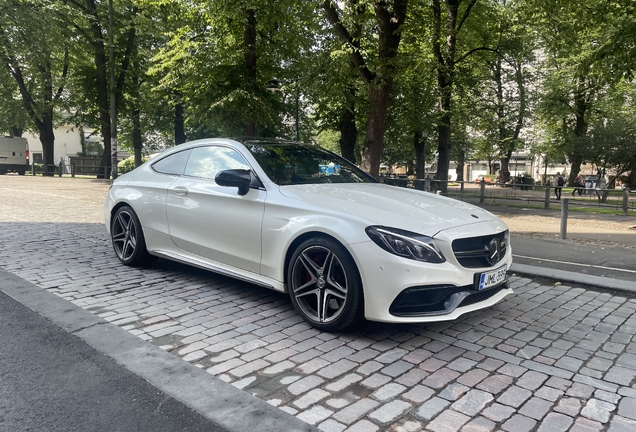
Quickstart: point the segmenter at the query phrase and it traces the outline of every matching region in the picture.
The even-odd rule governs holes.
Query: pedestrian
[[[575,194],[578,190],[578,195],[581,196],[583,188],[584,188],[584,184],[580,175],[579,176],[578,174],[574,180],[574,187],[572,191],[572,196],[575,196]]]
[[[565,183],[564,178],[562,177],[560,172],[557,172],[557,173],[555,181],[555,191],[556,199],[559,200],[561,199],[561,194],[562,188]]]

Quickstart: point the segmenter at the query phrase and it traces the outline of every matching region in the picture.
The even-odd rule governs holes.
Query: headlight
[[[446,260],[435,244],[432,238],[415,233],[395,228],[391,228],[379,226],[371,226],[366,228],[366,232],[372,241],[388,252],[399,256],[419,261],[431,263],[442,263]]]

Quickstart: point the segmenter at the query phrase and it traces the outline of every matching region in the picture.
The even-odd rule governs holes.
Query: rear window
[[[152,164],[152,168],[157,172],[165,174],[174,175],[183,175],[185,168],[191,152],[191,150],[186,150],[176,153],[172,154]]]

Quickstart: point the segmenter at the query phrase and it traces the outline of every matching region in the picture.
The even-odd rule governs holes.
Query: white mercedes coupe
[[[123,264],[131,266],[145,265],[152,256],[178,261],[264,287],[288,293],[295,308],[310,325],[325,331],[343,330],[365,319],[393,323],[408,323],[453,320],[465,313],[494,305],[512,292],[505,274],[513,261],[507,226],[493,214],[467,203],[421,191],[383,185],[346,160],[317,146],[265,139],[204,139],[173,147],[114,181],[104,205],[105,221],[116,255]]]

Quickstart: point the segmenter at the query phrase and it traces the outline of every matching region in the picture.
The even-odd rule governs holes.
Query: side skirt
[[[262,281],[216,266],[195,258],[164,250],[155,250],[150,252],[151,254],[168,259],[190,265],[226,276],[240,280],[273,290],[278,290],[272,285]]]

